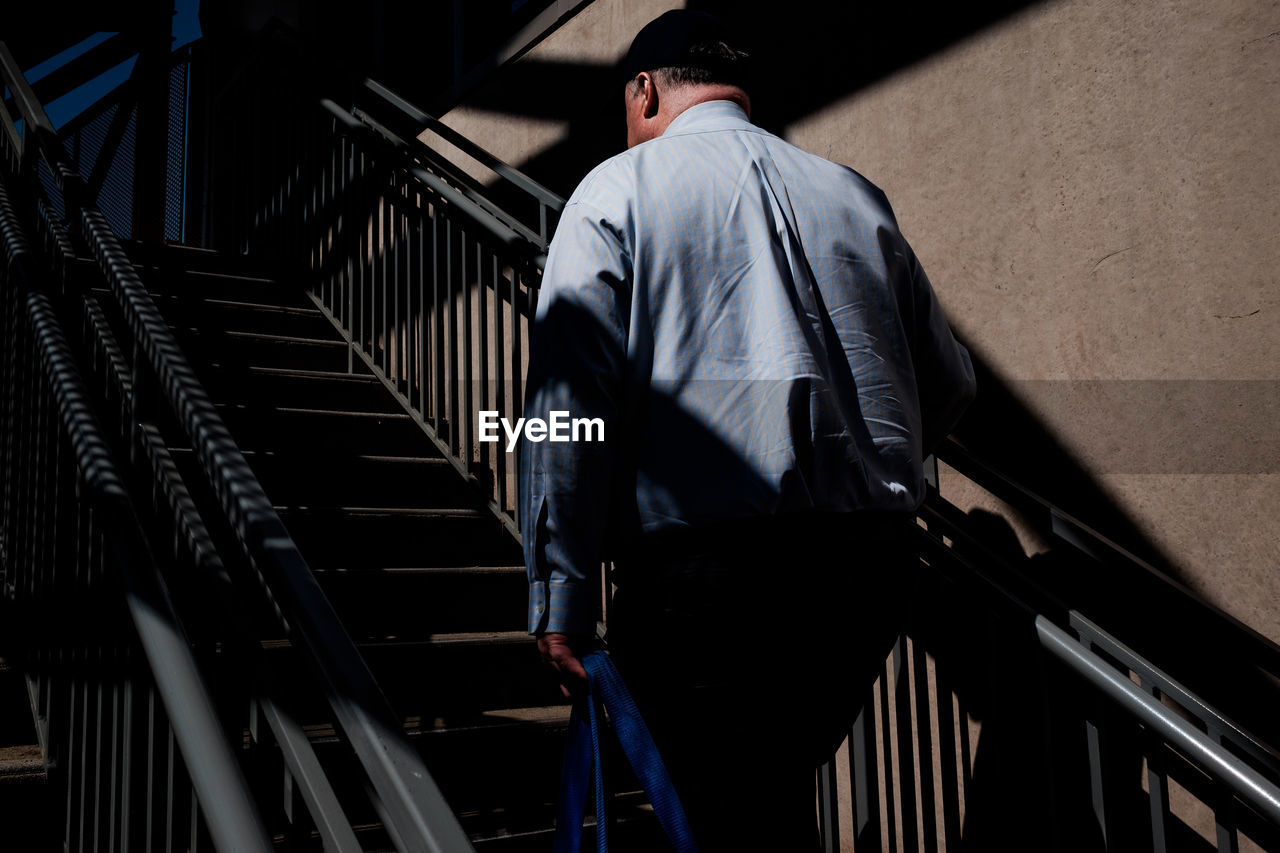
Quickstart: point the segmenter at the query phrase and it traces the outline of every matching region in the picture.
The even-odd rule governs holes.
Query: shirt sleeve
[[[631,295],[631,260],[622,231],[603,212],[588,203],[571,201],[562,214],[546,265],[531,334],[520,464],[521,531],[529,586],[529,629],[531,633],[594,634],[600,603],[600,571],[614,475],[621,391],[624,381]],[[540,440],[527,427],[535,419],[568,425],[569,441],[551,434]]]
[[[956,340],[930,282],[914,252],[907,246],[906,253],[914,306],[914,359],[922,417],[922,444],[924,454],[932,453],[955,425],[976,394],[976,380],[970,357],[966,348]]]

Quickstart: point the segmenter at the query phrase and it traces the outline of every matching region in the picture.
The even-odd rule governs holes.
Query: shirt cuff
[[[598,603],[594,585],[589,583],[568,581],[561,582],[531,581],[529,588],[529,630],[531,634],[550,633],[562,633],[570,635],[595,635],[596,629]]]

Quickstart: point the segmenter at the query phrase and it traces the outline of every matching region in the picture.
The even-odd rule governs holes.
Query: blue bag
[[[591,652],[581,659],[588,676],[590,694],[586,703],[587,719],[582,719],[577,707],[572,710],[561,778],[561,788],[553,851],[557,853],[579,853],[590,777],[594,766],[598,853],[607,853],[605,792],[601,759],[599,727],[602,706],[607,710],[622,748],[662,827],[678,853],[696,853],[697,849],[686,817],[658,751],[636,706],[610,658],[602,652]]]

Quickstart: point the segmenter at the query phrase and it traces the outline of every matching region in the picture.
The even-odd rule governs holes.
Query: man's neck
[[[750,99],[744,90],[739,87],[725,84],[695,84],[681,87],[667,94],[662,103],[664,111],[669,111],[669,117],[664,126],[664,131],[674,119],[689,108],[711,101],[726,100],[737,104],[750,117]]]

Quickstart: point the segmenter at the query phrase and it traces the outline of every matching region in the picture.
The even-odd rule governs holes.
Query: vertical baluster
[[[352,289],[354,250],[347,235],[353,234],[353,221],[351,217],[351,193],[349,189],[352,167],[348,140],[344,137],[340,141],[341,178],[340,185],[340,196],[334,206],[332,217],[334,232],[334,248],[339,254],[334,264],[336,284],[333,303],[329,308],[343,329],[353,341],[355,332],[352,323],[350,294]],[[352,372],[354,367],[352,345],[347,346],[347,372]]]
[[[449,362],[446,368],[449,386],[446,419],[449,425],[449,438],[448,447],[456,456],[459,452],[458,439],[458,363],[457,340],[458,336],[455,291],[453,221],[451,217],[446,217],[445,224],[446,295],[448,308],[447,322],[449,335],[448,350]]]
[[[476,285],[478,317],[477,321],[478,339],[478,368],[477,409],[487,409],[490,405],[488,388],[489,360],[488,308],[489,290],[485,283],[486,266],[484,262],[482,245],[477,240],[476,251]],[[483,484],[487,495],[492,497],[493,482],[491,460],[491,448],[489,444],[480,444],[473,434],[473,440],[479,449],[480,470],[489,481]],[[472,425],[476,422],[472,420],[468,423]]]
[[[189,839],[186,853],[200,853],[202,846],[201,818],[198,799],[193,785],[187,799],[188,805],[187,824],[189,828]]]
[[[121,725],[119,783],[119,845],[116,849],[121,853],[130,853],[132,846],[133,813],[136,806],[134,790],[136,784],[135,771],[135,751],[137,744],[135,733],[137,722],[135,714],[135,666],[130,653],[121,695]]]
[[[412,368],[413,360],[410,356],[412,344],[412,319],[413,315],[412,296],[412,268],[413,262],[411,228],[412,216],[407,184],[402,183],[398,191],[401,201],[397,225],[398,235],[397,250],[400,266],[396,284],[400,309],[398,339],[401,348],[397,358],[400,382],[398,386],[407,401],[412,401]]]
[[[92,807],[90,834],[92,841],[90,849],[97,850],[102,849],[103,812],[106,806],[104,788],[109,782],[104,779],[104,748],[105,736],[104,717],[105,713],[104,690],[104,671],[109,665],[109,651],[100,647],[97,651],[94,670],[97,674],[94,680],[93,722],[92,726],[94,743],[92,792],[90,800]]]
[[[68,682],[66,707],[67,711],[65,749],[62,756],[64,760],[66,785],[64,833],[65,849],[71,851],[80,850],[78,809],[75,795],[78,789],[79,727],[79,699],[77,685],[76,663],[73,652],[69,652],[64,660],[66,667],[64,672]]]
[[[445,361],[444,336],[444,317],[440,276],[441,257],[439,244],[440,238],[440,207],[438,201],[432,201],[432,281],[433,343],[433,362],[432,377],[434,400],[432,409],[433,413],[433,424],[438,438],[443,438],[441,427],[445,403],[444,379]]]
[[[316,231],[325,235],[324,240],[329,246],[328,273],[329,289],[323,305],[342,324],[341,296],[345,254],[341,242],[342,204],[345,197],[344,186],[346,174],[345,136],[335,135],[332,141],[332,171],[333,199],[327,207],[316,211],[315,219],[320,224]],[[311,239],[316,240],[314,233]]]
[[[469,252],[466,231],[460,229],[459,240],[459,279],[462,303],[462,401],[458,416],[459,442],[458,455],[468,471],[473,464],[471,424],[474,410],[473,397],[474,376],[473,369],[472,295],[473,290],[467,269]]]
[[[894,782],[893,749],[889,700],[895,673],[892,663],[894,656],[891,654],[882,665],[880,684],[881,756],[884,780],[884,800],[886,815],[884,830],[887,838],[889,853],[896,853],[897,847],[896,791]]]
[[[377,291],[376,274],[376,250],[379,209],[375,201],[363,223],[361,234],[367,245],[365,250],[362,254],[363,262],[366,266],[365,290],[362,294],[362,302],[367,321],[367,328],[361,342],[365,352],[369,357],[372,365],[377,365],[376,352],[376,295]]]
[[[414,266],[415,262],[414,253],[416,242],[413,237],[413,205],[408,183],[402,182],[400,189],[402,211],[399,226],[400,230],[402,265],[398,286],[401,293],[402,315],[401,342],[403,346],[399,361],[402,380],[402,393],[411,410],[415,394],[414,379],[416,360],[414,353]]]
[[[388,224],[388,231],[391,236],[388,249],[391,254],[390,298],[392,303],[392,326],[388,337],[390,341],[391,372],[387,377],[393,380],[393,387],[398,391],[402,390],[403,366],[404,357],[401,333],[402,327],[402,290],[401,283],[403,268],[401,225],[404,219],[402,206],[398,201],[389,207],[391,218]],[[400,188],[396,186],[395,197],[399,199]]]
[[[958,727],[960,735],[960,778],[961,786],[960,799],[961,803],[968,803],[967,796],[971,789],[973,776],[972,759],[972,753],[968,720],[969,716],[967,712],[965,703],[961,695],[956,694]]]
[[[917,773],[920,785],[921,847],[926,853],[934,853],[938,850],[937,839],[937,827],[934,789],[933,756],[930,709],[933,703],[929,688],[928,670],[926,652],[914,638],[911,645],[913,664],[913,691],[916,711],[917,751]]]
[[[1153,853],[1166,853],[1169,823],[1168,783],[1165,773],[1162,744],[1151,739],[1147,760],[1147,776],[1149,795],[1149,809],[1151,825]]]
[[[901,815],[903,831],[903,851],[919,850],[917,828],[917,811],[915,795],[915,744],[913,736],[912,725],[908,647],[906,635],[900,636],[893,654],[895,670],[895,706],[897,717],[897,733],[899,776],[899,790],[901,794]]]
[[[160,741],[159,722],[157,718],[156,696],[155,689],[148,681],[146,691],[146,758],[145,781],[145,851],[154,850],[159,834],[157,826],[161,815],[158,808],[157,789],[157,769],[160,758],[159,749]]]
[[[849,739],[850,759],[849,767],[852,816],[852,830],[855,849],[861,851],[880,847],[881,833],[879,791],[876,752],[875,705],[877,692],[876,685],[872,684],[866,691],[866,698],[854,721]]]
[[[514,261],[512,265],[511,285],[512,327],[511,375],[512,397],[512,423],[523,415],[522,381],[523,375],[521,353],[522,329],[525,328],[526,319],[520,307],[519,261]],[[521,521],[521,508],[518,493],[513,503],[514,510],[513,518],[518,528]],[[532,312],[527,316],[528,328],[532,326]]]
[[[93,668],[88,649],[82,651],[81,674],[77,679],[79,683],[78,711],[80,727],[79,744],[75,754],[78,766],[77,821],[77,847],[81,850],[92,850],[92,816],[93,800],[92,781],[94,768],[91,763],[94,752],[92,687],[88,674]]]
[[[353,226],[358,227],[357,240],[357,265],[358,278],[355,304],[358,306],[356,328],[353,338],[361,349],[366,350],[367,340],[365,331],[368,299],[366,292],[369,286],[366,265],[368,231],[370,226],[369,217],[361,211],[357,211],[360,215],[358,221],[353,222]],[[366,159],[363,150],[359,155],[359,165],[360,183],[363,188],[366,178]]]
[[[941,783],[944,832],[944,843],[948,853],[957,849],[960,843],[959,788],[958,776],[960,766],[955,733],[956,717],[954,713],[954,699],[948,672],[948,660],[935,658],[935,675],[939,731],[938,746],[942,763]]]
[[[338,313],[337,302],[339,297],[340,277],[343,255],[340,239],[341,222],[339,213],[344,192],[343,183],[345,176],[345,155],[343,149],[345,137],[337,136],[330,144],[329,173],[324,183],[328,188],[328,198],[322,211],[317,211],[318,218],[325,223],[326,267],[325,280],[328,286],[324,304],[335,317]]]
[[[505,364],[507,356],[504,325],[505,303],[502,293],[502,271],[499,258],[495,252],[492,259],[493,290],[494,296],[495,402],[499,418],[505,417],[509,411],[506,404],[507,389],[505,381]],[[498,460],[495,487],[499,509],[505,511],[512,505],[508,501],[508,463],[511,455],[494,449]]]
[[[343,248],[343,287],[344,307],[341,322],[353,342],[359,341],[358,334],[354,325],[354,280],[357,263],[357,249],[353,246]],[[355,166],[354,153],[349,143],[344,139],[344,173],[342,232],[353,234],[356,226],[355,207],[351,185]],[[348,373],[354,372],[354,342],[348,349]]]
[[[840,818],[839,813],[836,763],[836,755],[833,755],[817,769],[818,815],[820,837],[823,853],[840,853]]]
[[[1129,802],[1130,791],[1137,769],[1128,762],[1136,753],[1131,752],[1127,732],[1122,735],[1115,728],[1128,722],[1100,708],[1097,713],[1086,720],[1091,793],[1094,812],[1104,836],[1107,851],[1128,850],[1132,845],[1134,832],[1133,815],[1124,813],[1123,805]]]
[[[424,421],[428,418],[427,400],[428,394],[427,388],[429,384],[428,361],[429,336],[428,331],[428,305],[426,299],[426,267],[427,263],[425,237],[425,228],[428,222],[425,206],[427,202],[419,192],[416,197],[417,249],[418,262],[415,270],[418,306],[418,393],[417,408]]]
[[[384,376],[391,377],[389,357],[389,319],[387,297],[389,270],[389,232],[390,202],[386,195],[386,188],[384,185],[381,201],[378,207],[380,217],[377,224],[377,243],[376,250],[379,254],[377,296],[379,307],[377,311],[378,321],[377,337],[380,356],[378,363]]]
[[[1239,843],[1236,825],[1232,815],[1232,795],[1222,784],[1214,782],[1215,802],[1211,804],[1214,811],[1215,825],[1216,847],[1219,853],[1239,853]]]
[[[182,835],[177,818],[180,796],[177,790],[176,745],[172,727],[166,716],[164,726],[165,785],[164,832],[164,851],[172,851],[176,849],[175,843]]]

